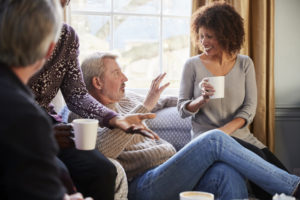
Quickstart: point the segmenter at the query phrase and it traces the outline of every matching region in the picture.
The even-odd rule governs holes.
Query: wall
[[[275,93],[276,107],[275,126],[276,130],[275,137],[275,153],[291,171],[294,168],[300,168],[300,75],[300,28],[300,0],[275,0]]]

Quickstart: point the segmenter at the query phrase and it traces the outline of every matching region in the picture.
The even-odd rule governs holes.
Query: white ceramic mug
[[[181,192],[179,196],[180,196],[180,200],[214,200],[214,195],[211,193],[196,191],[184,191],[186,192]]]
[[[210,96],[210,99],[224,98],[225,84],[225,77],[223,76],[215,76],[213,77],[205,77],[208,79],[208,83],[212,85],[213,86],[215,91],[214,94],[215,95]],[[201,87],[200,84],[199,87]]]
[[[98,120],[94,119],[76,119],[71,123],[73,124],[75,139],[75,145],[77,149],[82,150],[92,150],[95,148],[97,135],[98,124]]]

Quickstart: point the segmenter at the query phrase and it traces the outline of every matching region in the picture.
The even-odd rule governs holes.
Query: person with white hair
[[[105,128],[98,131],[97,147],[105,156],[118,160],[123,167],[129,181],[128,199],[135,200],[157,199],[161,200],[178,199],[179,192],[190,190],[211,192],[215,195],[215,199],[241,199],[248,198],[248,194],[245,179],[249,179],[271,194],[282,193],[299,197],[299,189],[300,177],[288,173],[267,162],[252,152],[244,148],[231,137],[220,130],[215,129],[204,133],[186,145],[177,152],[173,146],[165,140],[158,138],[154,140],[139,134],[128,134],[118,129],[110,130]],[[165,73],[158,76],[152,82],[148,94],[143,101],[125,90],[127,78],[116,61],[116,57],[105,53],[94,53],[85,59],[81,66],[86,84],[90,94],[104,105],[122,114],[135,113],[146,113],[162,105],[160,95],[169,83],[161,85]],[[169,99],[163,106],[168,106],[173,100]]]

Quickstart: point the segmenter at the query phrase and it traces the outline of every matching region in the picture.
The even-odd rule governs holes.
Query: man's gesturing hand
[[[150,88],[146,97],[144,101],[144,107],[145,107],[150,111],[154,108],[158,101],[162,92],[171,84],[169,82],[161,86],[160,85],[162,81],[166,75],[166,73],[163,73],[156,77],[152,82]]]
[[[117,116],[113,118],[109,121],[110,125],[116,128],[119,128],[128,133],[138,133],[143,135],[152,139],[159,139],[159,136],[154,132],[148,128],[144,122],[144,120],[148,119],[152,119],[155,118],[156,115],[153,113],[148,113],[144,114],[130,114],[123,116]]]

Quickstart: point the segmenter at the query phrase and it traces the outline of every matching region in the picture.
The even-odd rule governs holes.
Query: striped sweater
[[[156,140],[149,139],[139,134],[129,134],[119,129],[99,128],[98,132],[97,145],[98,150],[106,156],[118,160],[124,168],[129,180],[134,177],[145,172],[147,170],[163,163],[177,152],[175,149],[170,143],[162,139]],[[136,113],[146,113],[150,112],[142,105],[144,98],[128,90],[125,97],[120,102],[112,104],[106,105],[109,108],[121,114]],[[166,107],[175,106],[177,102],[177,98],[173,97],[169,97],[167,98],[161,99],[153,110],[157,110]],[[79,117],[77,117],[72,113],[69,117],[69,121]]]

